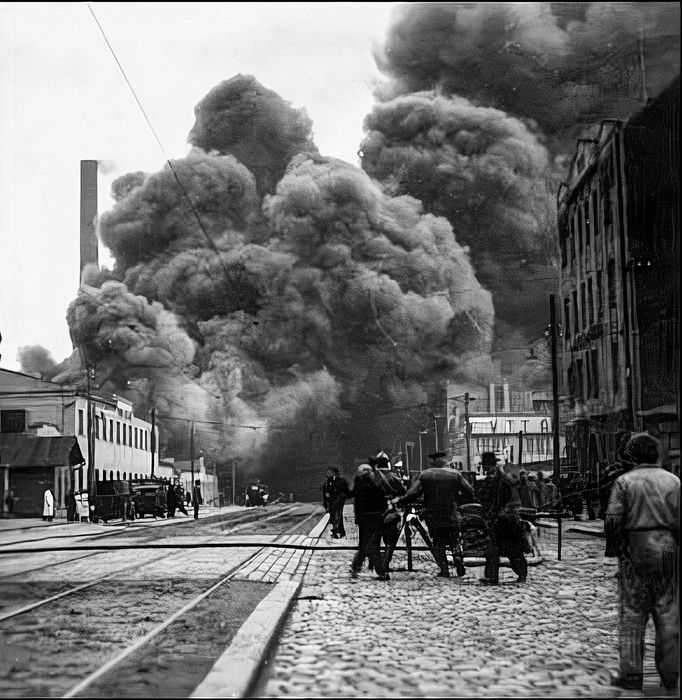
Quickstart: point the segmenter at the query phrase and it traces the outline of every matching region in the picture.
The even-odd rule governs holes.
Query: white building
[[[95,471],[90,477],[97,481],[148,477],[152,475],[152,464],[158,465],[157,455],[152,453],[152,445],[158,445],[158,428],[154,430],[156,439],[152,441],[152,427],[150,423],[135,416],[132,404],[122,397],[89,395],[94,418],[92,429],[88,435],[88,397],[75,387],[57,384],[14,371],[0,369],[0,432],[6,440],[13,434],[23,434],[45,439],[61,436],[76,436],[83,461],[80,465],[68,464],[54,465],[53,479],[43,470],[40,480],[30,478],[27,465],[23,466],[22,476],[0,457],[0,483],[2,510],[6,512],[5,496],[10,489],[20,498],[35,500],[39,482],[41,488],[52,487],[55,495],[57,517],[65,516],[66,502],[71,490],[77,491],[87,489],[90,461]],[[163,470],[154,469],[154,476],[164,476]]]

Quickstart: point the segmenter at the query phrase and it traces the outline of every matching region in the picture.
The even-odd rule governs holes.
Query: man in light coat
[[[660,442],[644,432],[632,436],[624,450],[634,467],[618,477],[613,484],[606,512],[606,556],[619,556],[620,605],[619,616],[620,672],[611,684],[628,689],[641,690],[643,681],[643,657],[645,646],[645,631],[649,615],[653,616],[655,628],[655,662],[663,686],[670,690],[676,689],[679,673],[679,597],[678,584],[680,479],[660,466]]]
[[[51,489],[47,488],[44,493],[43,520],[52,521],[54,516],[54,496]]]

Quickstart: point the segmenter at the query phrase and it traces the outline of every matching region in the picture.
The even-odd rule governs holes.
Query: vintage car
[[[163,499],[164,507],[157,506],[157,494],[160,487],[169,485],[168,483],[160,479],[141,479],[139,480],[131,480],[130,485],[131,491],[135,506],[135,513],[138,518],[142,518],[146,515],[165,517],[167,510]]]

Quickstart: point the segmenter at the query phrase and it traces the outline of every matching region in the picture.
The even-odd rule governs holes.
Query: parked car
[[[161,486],[167,486],[169,483],[159,479],[142,479],[130,481],[130,485],[135,506],[135,511],[138,518],[142,518],[146,515],[153,515],[165,517],[167,513],[167,508],[160,509],[157,505],[157,495],[158,491]]]

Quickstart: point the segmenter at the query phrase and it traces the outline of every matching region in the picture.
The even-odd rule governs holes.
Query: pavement
[[[499,587],[480,586],[481,567],[469,567],[464,578],[437,579],[438,569],[428,553],[415,553],[414,571],[407,571],[405,552],[395,552],[390,582],[378,581],[370,571],[363,571],[357,579],[350,578],[351,551],[316,551],[308,563],[299,595],[295,598],[275,652],[262,662],[265,670],[252,694],[256,697],[677,697],[680,693],[662,691],[653,664],[653,628],[648,627],[646,643],[644,691],[626,691],[610,685],[611,673],[618,669],[616,569],[613,560],[603,558],[603,540],[570,530],[584,524],[566,525],[561,562],[556,559],[556,528],[541,529],[540,539],[543,561],[529,569],[527,584],[517,584],[515,574],[503,567]],[[320,543],[340,547],[358,544],[350,505],[344,515],[347,538],[331,541],[328,528]],[[586,525],[598,534],[600,522]]]

